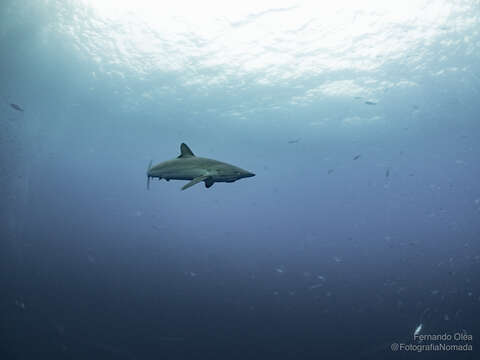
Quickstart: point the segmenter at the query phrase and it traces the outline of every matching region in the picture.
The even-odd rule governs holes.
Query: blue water
[[[0,228],[0,359],[218,359],[477,359],[480,330],[480,180],[480,8],[477,1],[357,2],[340,1],[322,6],[314,2],[176,3],[3,0],[0,5]],[[184,141],[196,155],[224,161],[256,173],[255,177],[231,183],[217,183],[207,190],[202,183],[181,192],[184,181],[152,181],[147,192],[146,166],[176,157]],[[450,341],[417,340],[413,333],[421,325],[417,335],[451,334]],[[429,351],[418,346],[442,344],[469,346],[465,349]],[[392,349],[393,343],[415,346],[417,350]],[[456,333],[470,338],[454,339]]]

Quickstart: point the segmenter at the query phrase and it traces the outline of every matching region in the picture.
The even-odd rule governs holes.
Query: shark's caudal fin
[[[200,182],[208,179],[210,177],[207,175],[203,175],[205,176],[200,176],[195,178],[188,183],[182,187],[182,190],[184,190]]]
[[[152,160],[150,160],[147,170],[147,190],[149,190],[150,179],[149,172],[150,169],[152,165]]]
[[[180,147],[181,154],[177,157],[180,158],[184,158],[193,157],[195,156],[189,147],[184,143],[182,143]]]

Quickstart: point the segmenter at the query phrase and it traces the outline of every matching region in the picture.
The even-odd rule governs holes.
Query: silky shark
[[[255,176],[255,174],[235,166],[226,163],[211,159],[199,157],[195,156],[188,146],[183,142],[180,147],[180,154],[177,158],[160,163],[152,167],[151,160],[147,170],[147,190],[149,187],[150,178],[156,178],[168,180],[191,180],[187,184],[182,187],[182,191],[200,182],[204,182],[206,188],[210,188],[215,182],[233,182],[240,179]]]

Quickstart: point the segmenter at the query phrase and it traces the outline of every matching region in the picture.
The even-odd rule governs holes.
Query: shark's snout
[[[250,172],[246,172],[248,173],[244,176],[247,177],[252,177],[256,175],[256,174]]]

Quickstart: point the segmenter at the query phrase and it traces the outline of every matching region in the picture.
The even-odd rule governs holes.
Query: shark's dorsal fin
[[[177,157],[180,158],[195,157],[195,156],[189,147],[184,143],[182,143],[180,147],[181,154]]]

